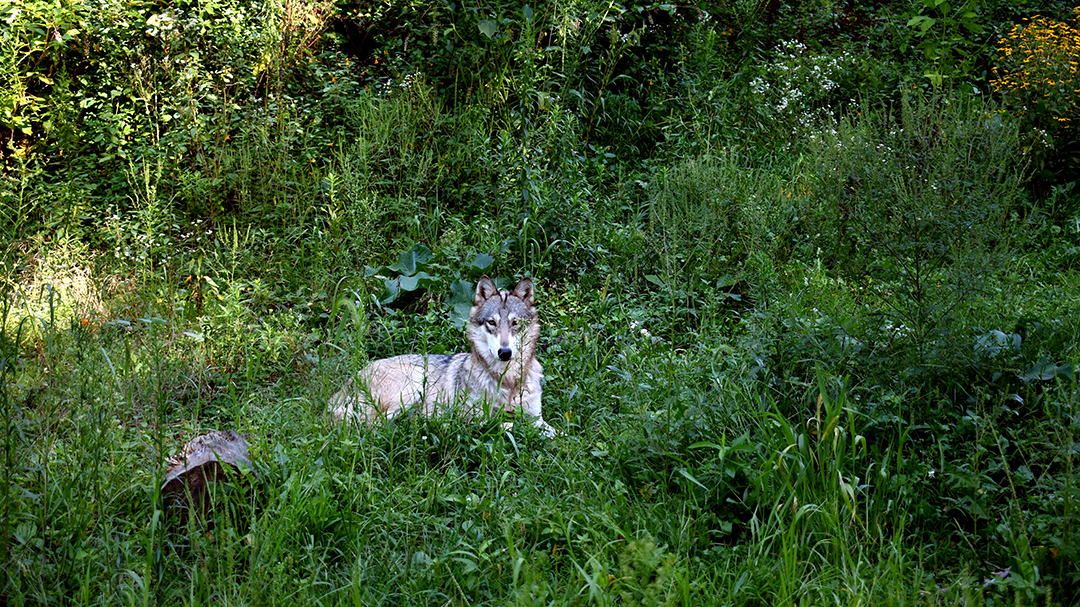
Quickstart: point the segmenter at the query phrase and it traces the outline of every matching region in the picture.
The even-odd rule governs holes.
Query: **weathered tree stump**
[[[162,498],[166,506],[180,509],[185,522],[193,508],[204,514],[209,506],[209,485],[225,475],[225,466],[236,470],[252,468],[247,444],[242,436],[233,431],[210,432],[196,438],[185,446],[182,452],[168,459],[165,481],[161,489]]]

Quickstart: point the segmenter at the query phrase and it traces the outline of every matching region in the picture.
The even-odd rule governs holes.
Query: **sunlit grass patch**
[[[5,298],[4,306],[7,310],[4,330],[10,337],[19,334],[25,339],[38,340],[55,327],[67,327],[72,323],[98,326],[108,315],[107,301],[123,288],[121,280],[98,271],[98,255],[83,245],[75,242],[65,241],[56,245],[39,249],[26,258],[11,250],[0,262],[0,296]]]

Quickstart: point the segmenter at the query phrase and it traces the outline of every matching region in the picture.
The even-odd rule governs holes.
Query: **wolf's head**
[[[474,350],[487,364],[501,374],[505,371],[516,374],[520,373],[533,357],[539,332],[538,314],[534,304],[534,290],[531,278],[525,277],[511,290],[500,291],[489,277],[483,275],[477,283],[474,304],[471,310],[468,334]]]

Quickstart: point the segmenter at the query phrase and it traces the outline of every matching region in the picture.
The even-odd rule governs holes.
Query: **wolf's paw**
[[[550,439],[562,434],[551,426],[541,418],[537,418],[534,424],[540,431],[543,437]]]
[[[538,418],[533,425],[537,427],[544,438],[551,439],[562,434],[543,420]],[[513,422],[505,422],[501,425],[504,431],[511,431],[514,426]]]

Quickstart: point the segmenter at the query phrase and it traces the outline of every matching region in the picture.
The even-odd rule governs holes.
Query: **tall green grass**
[[[546,414],[566,435],[548,442],[523,423],[508,435],[496,423],[458,419],[402,420],[374,429],[332,426],[325,416],[325,399],[337,386],[342,359],[328,358],[282,371],[270,362],[260,325],[207,339],[232,340],[242,363],[231,370],[213,365],[209,348],[154,317],[53,327],[49,317],[33,318],[46,331],[36,361],[10,347],[4,376],[5,472],[5,538],[9,546],[5,596],[13,605],[55,600],[77,604],[243,603],[248,604],[821,604],[922,604],[1025,600],[1013,577],[1007,592],[983,586],[980,563],[941,563],[942,530],[925,528],[920,512],[928,487],[911,476],[925,473],[910,423],[897,419],[893,435],[867,426],[866,391],[821,371],[802,402],[778,400],[765,384],[752,380],[732,354],[649,335],[650,324],[634,324],[637,290],[622,286],[599,299],[593,288],[568,285],[562,292],[544,290]],[[161,461],[198,432],[234,428],[251,438],[255,474],[215,485],[211,512],[184,525],[160,503]],[[406,330],[417,343],[438,330],[439,315],[428,315],[425,325],[375,317],[372,330]],[[695,334],[702,343],[732,340],[716,329]],[[1066,447],[1073,436],[1064,428],[1051,440]],[[460,348],[456,335],[435,347]],[[1074,412],[1075,399],[1056,402]]]

